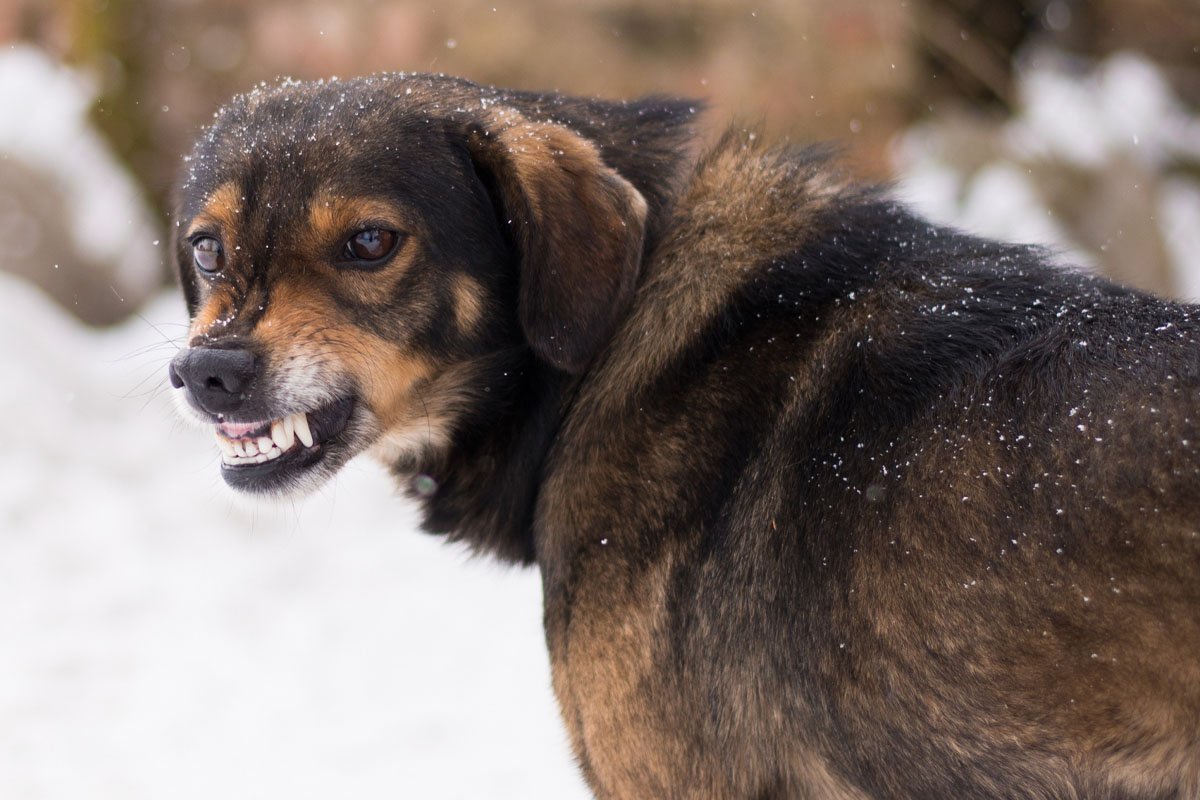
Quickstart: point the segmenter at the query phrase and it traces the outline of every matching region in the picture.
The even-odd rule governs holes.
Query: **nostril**
[[[208,376],[203,383],[204,388],[211,392],[221,392],[229,394],[238,394],[242,392],[245,383],[240,376],[232,375]]]
[[[172,387],[176,389],[183,388],[185,382],[176,369],[174,363],[173,363],[168,366],[168,377]]]
[[[253,372],[249,373],[233,368],[211,377],[207,378],[205,384],[208,389],[215,391],[223,391],[230,394],[238,394],[244,391],[247,385],[252,380]],[[252,361],[249,369],[253,369]]]

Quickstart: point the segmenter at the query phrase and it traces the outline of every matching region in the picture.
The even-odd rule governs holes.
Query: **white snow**
[[[587,796],[569,754],[550,688],[537,574],[473,558],[415,529],[414,513],[380,469],[353,461],[330,490],[313,499],[274,507],[235,501],[218,477],[216,450],[205,433],[177,423],[163,380],[172,343],[182,330],[182,301],[163,297],[125,327],[101,334],[78,326],[28,285],[0,274],[0,359],[6,369],[0,403],[4,449],[0,468],[0,798],[122,798],[563,798]]]
[[[39,49],[28,45],[11,45],[0,50],[0,152],[0,159],[12,159],[54,179],[73,223],[66,228],[78,251],[87,253],[97,262],[114,267],[114,291],[142,299],[160,280],[157,229],[133,179],[120,166],[101,136],[88,124],[87,115],[95,98],[95,87],[79,73],[55,62]]]
[[[957,209],[955,224],[980,235],[993,238],[1006,239],[1012,237],[1015,230],[1020,232],[1018,241],[1040,244],[1059,249],[1069,247],[1070,237],[1057,223],[1023,173],[1016,166],[1006,163],[992,163],[980,170],[966,188],[961,208]],[[1073,263],[1091,267],[1090,260],[1086,254],[1072,250],[1069,260]]]
[[[1176,178],[1165,180],[1159,194],[1158,207],[1160,211],[1165,243],[1175,263],[1184,266],[1178,271],[1180,295],[1195,302],[1200,300],[1200,183]]]
[[[1039,192],[1032,174],[1041,164],[1054,163],[1097,174],[1117,163],[1135,164],[1153,185],[1160,230],[1180,296],[1200,299],[1200,248],[1196,247],[1198,182],[1173,174],[1174,165],[1200,162],[1200,118],[1175,97],[1166,79],[1152,62],[1137,53],[1117,53],[1095,64],[1049,49],[1029,53],[1017,72],[1017,108],[1013,118],[1000,124],[996,141],[979,140],[975,157],[986,162],[977,167],[952,164],[946,154],[952,137],[945,118],[934,118],[918,124],[898,137],[893,151],[901,197],[934,221],[998,239],[1044,245],[1063,263],[1095,268],[1097,260],[1058,221]]]
[[[1200,157],[1200,119],[1190,116],[1156,66],[1142,55],[1131,52],[1116,53],[1090,69],[1057,51],[1043,50],[1033,53],[1019,76],[1017,87],[1020,113],[1006,132],[1017,151],[1028,158],[1052,158],[1083,166],[1097,167],[1120,155],[1151,165],[1176,156]]]

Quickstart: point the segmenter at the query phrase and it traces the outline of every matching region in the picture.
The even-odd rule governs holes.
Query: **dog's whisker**
[[[171,347],[175,353],[180,348],[176,345],[171,345],[161,342],[156,342],[138,348],[128,353],[113,359],[107,359],[102,363],[111,364],[118,364],[148,355]],[[163,366],[170,360],[168,356],[160,362]]]
[[[185,324],[179,323],[156,323],[152,322],[140,313],[136,313],[137,318],[143,322],[153,330],[160,335],[164,342],[171,345],[177,349],[182,347],[174,338],[166,334],[161,328],[167,325],[176,325],[182,327],[189,327]]]
[[[163,396],[167,389],[166,384],[159,384],[152,389],[146,397],[140,408],[139,413],[144,413],[149,406],[157,399]]]

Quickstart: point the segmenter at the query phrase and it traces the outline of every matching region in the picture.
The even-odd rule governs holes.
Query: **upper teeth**
[[[306,412],[298,412],[272,422],[269,435],[234,439],[227,438],[217,429],[217,442],[222,454],[222,459],[225,464],[232,466],[241,466],[268,461],[279,457],[294,446],[297,438],[304,447],[311,447],[314,443]]]
[[[314,439],[310,429],[306,413],[292,415],[295,434],[306,447],[310,447],[314,444]]]

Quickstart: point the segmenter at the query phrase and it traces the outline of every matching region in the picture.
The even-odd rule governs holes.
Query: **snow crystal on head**
[[[461,79],[401,72],[392,72],[345,80],[336,76],[310,81],[301,81],[286,75],[272,82],[262,82],[234,98],[214,112],[212,122],[202,132],[191,154],[185,157],[186,173],[183,183],[184,190],[209,190],[217,179],[215,172],[223,164],[259,158],[275,158],[303,155],[305,148],[317,143],[337,147],[342,138],[361,130],[363,118],[392,114],[402,108],[409,112],[423,106],[436,111],[436,104],[427,99],[435,94],[431,89],[446,87],[465,88],[473,85]]]

